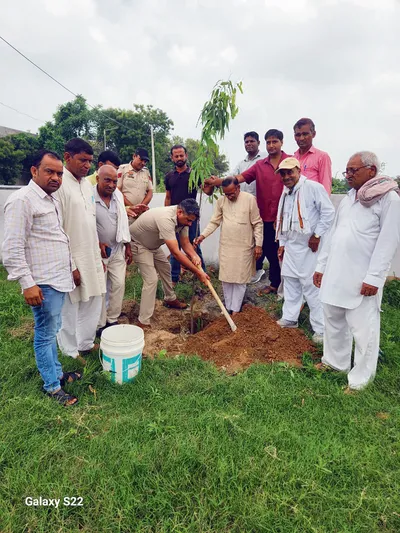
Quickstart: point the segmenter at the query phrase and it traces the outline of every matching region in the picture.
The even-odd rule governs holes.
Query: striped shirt
[[[8,280],[18,280],[23,290],[38,285],[48,285],[61,292],[71,292],[74,288],[72,272],[72,262],[68,237],[62,228],[61,212],[57,200],[51,195],[49,195],[31,179],[28,185],[11,194],[7,200],[4,208],[5,216],[4,224],[3,263],[8,272]]]

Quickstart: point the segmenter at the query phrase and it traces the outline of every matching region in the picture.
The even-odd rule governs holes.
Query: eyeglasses
[[[355,175],[360,169],[365,168],[369,168],[372,166],[370,165],[366,165],[356,168],[349,168],[345,170],[347,171],[342,172],[343,177],[345,177],[348,175]]]

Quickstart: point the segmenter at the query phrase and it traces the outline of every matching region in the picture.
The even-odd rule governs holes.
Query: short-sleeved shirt
[[[107,244],[112,250],[112,255],[117,250],[117,244],[118,212],[117,200],[114,193],[111,197],[109,208],[98,194],[97,187],[94,187],[94,194],[96,206],[96,221],[97,233],[99,238],[99,242]]]
[[[252,167],[242,173],[247,183],[251,183],[256,180],[256,194],[257,204],[259,208],[261,217],[266,222],[275,222],[277,215],[278,207],[283,188],[283,186],[280,175],[275,173],[275,169],[270,161],[270,155],[268,157],[255,163]],[[290,156],[283,152],[281,154],[281,161]]]
[[[149,171],[145,166],[141,171],[137,171],[133,168],[131,163],[120,166],[118,170],[118,187],[126,198],[132,205],[136,205],[142,203],[148,191],[153,189],[153,185],[151,179]]]
[[[150,250],[156,250],[168,240],[172,240],[176,239],[176,233],[180,233],[180,235],[189,237],[188,226],[179,226],[177,219],[177,206],[170,206],[166,207],[160,207],[151,209],[140,216],[135,223],[130,226],[131,235],[133,240],[141,244]]]
[[[267,157],[268,157],[268,152],[259,151],[256,156],[249,160],[249,156],[239,162],[234,169],[232,173],[235,176],[241,174],[247,170],[251,167],[257,162]],[[249,184],[245,182],[240,184],[240,188],[242,192],[247,192],[256,197],[256,183],[255,181]]]
[[[168,173],[164,178],[166,190],[170,191],[171,197],[171,205],[178,205],[184,200],[190,198],[196,199],[197,193],[197,188],[193,188],[190,192],[189,186],[189,182],[191,169],[189,167],[188,169],[180,173],[176,171],[176,169]]]
[[[332,180],[332,176],[331,161],[330,157],[327,153],[312,146],[307,153],[302,155],[298,149],[294,154],[294,157],[296,157],[300,163],[301,169],[301,173],[306,176],[309,180],[321,183],[324,187],[329,195],[331,194]]]

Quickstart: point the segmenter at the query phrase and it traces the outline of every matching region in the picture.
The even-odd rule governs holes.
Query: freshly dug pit
[[[314,353],[316,350],[314,345],[300,329],[282,329],[276,324],[276,320],[263,309],[252,305],[245,305],[242,312],[233,318],[238,328],[236,332],[232,332],[228,324],[213,300],[207,297],[195,305],[194,318],[196,329],[204,327],[200,332],[190,336],[190,309],[183,311],[173,310],[163,307],[161,302],[157,301],[151,330],[145,331],[145,343],[144,356],[153,357],[164,350],[168,355],[173,356],[178,354],[197,355],[208,361],[214,362],[217,366],[231,373],[246,368],[253,363],[286,362],[295,366],[301,366],[301,357],[304,352]],[[125,301],[123,311],[127,314],[125,321],[133,323],[138,315],[138,306],[133,302]]]
[[[180,348],[182,354],[196,354],[207,360],[212,361],[219,367],[223,367],[230,371],[248,367],[252,363],[259,362],[263,363],[284,362],[297,366],[301,366],[301,357],[304,352],[315,352],[314,346],[300,329],[281,329],[273,318],[263,309],[249,305],[245,305],[242,312],[235,316],[234,320],[238,328],[236,332],[232,332],[224,317],[219,318],[213,322],[200,332],[187,338]]]

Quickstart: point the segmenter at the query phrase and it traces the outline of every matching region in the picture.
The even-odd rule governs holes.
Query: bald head
[[[103,165],[98,169],[97,178],[97,189],[100,197],[111,197],[117,186],[117,170],[113,167],[109,165]]]

